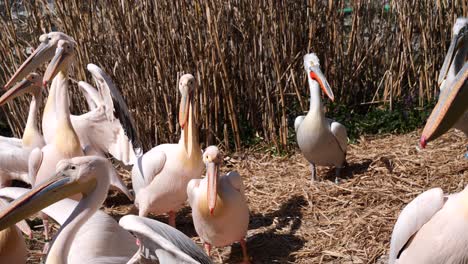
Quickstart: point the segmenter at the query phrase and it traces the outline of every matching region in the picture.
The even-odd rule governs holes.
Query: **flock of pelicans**
[[[181,95],[178,120],[181,128],[181,138],[177,144],[162,144],[143,154],[127,106],[109,76],[95,64],[87,65],[98,89],[85,82],[77,83],[88,103],[89,112],[79,115],[70,115],[68,92],[69,81],[68,73],[74,61],[77,44],[71,37],[59,32],[51,32],[40,37],[40,45],[20,67],[5,86],[7,90],[0,100],[0,105],[25,93],[32,94],[28,118],[22,139],[0,137],[0,205],[0,263],[26,263],[27,251],[25,241],[19,230],[31,236],[31,231],[23,219],[39,212],[44,224],[45,241],[50,239],[48,219],[52,218],[62,226],[51,243],[45,243],[46,263],[212,263],[209,256],[212,246],[223,247],[239,241],[243,254],[243,263],[250,263],[245,241],[249,221],[249,212],[241,176],[235,171],[220,176],[219,169],[224,158],[216,146],[210,146],[201,152],[192,105],[193,95],[197,86],[195,78],[189,74],[182,75],[178,84]],[[392,234],[389,263],[465,263],[468,259],[468,189],[454,195],[444,196],[442,189],[431,189],[418,196],[404,208],[397,221]],[[336,182],[346,162],[347,136],[345,126],[324,116],[321,98],[321,90],[333,101],[334,95],[320,67],[318,57],[312,53],[304,56],[304,65],[311,94],[309,113],[294,120],[298,144],[306,159],[311,163],[312,180],[315,180],[315,165],[336,166]],[[422,147],[455,126],[468,134],[468,90],[466,80],[468,76],[468,19],[458,18],[453,29],[453,38],[439,77],[441,96],[424,129],[420,143]],[[106,198],[110,186],[121,191],[135,202],[139,215],[126,215],[117,222],[99,209]],[[175,228],[175,213],[189,200],[195,229],[204,243],[205,251]],[[127,188],[113,166],[105,157],[109,154],[126,165],[132,165],[132,184],[135,196]],[[42,134],[38,126],[37,114],[42,102],[42,88],[50,87],[42,117]],[[150,214],[169,214],[169,225],[144,217]],[[32,189],[11,187],[11,180],[20,180],[30,184]],[[51,61],[43,77],[33,71],[47,61]],[[206,177],[200,177],[206,167]]]

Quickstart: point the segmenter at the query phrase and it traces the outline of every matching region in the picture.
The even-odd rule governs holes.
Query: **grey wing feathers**
[[[97,66],[93,64],[88,64],[87,67],[88,71],[90,71],[97,86],[98,86],[100,95],[102,100],[105,105],[110,107],[112,109],[106,109],[106,114],[109,120],[113,120],[115,113],[117,120],[118,118],[121,123],[125,133],[132,143],[137,158],[143,154],[141,143],[138,138],[133,121],[126,104],[122,96],[119,91],[115,86],[110,77],[101,69]]]
[[[131,232],[139,238],[143,246],[150,250],[149,254],[157,252],[158,249],[168,252],[169,254],[158,255],[159,258],[173,256],[165,262],[163,259],[159,259],[161,263],[197,263],[207,264],[212,262],[202,249],[198,246],[189,238],[181,232],[170,226],[152,219],[131,215],[122,217],[119,223],[123,228]],[[141,252],[148,252],[146,249]]]
[[[294,124],[296,134],[298,130],[300,125],[304,119],[305,117],[305,115],[303,115],[296,117]]]
[[[243,194],[244,192],[244,187],[241,176],[240,175],[237,171],[232,171],[228,173],[224,176],[229,180],[230,183],[235,189]]]
[[[327,118],[328,123],[329,121],[331,131],[334,135],[337,141],[340,146],[341,150],[345,153],[347,152],[347,132],[345,127],[341,124],[331,119]]]
[[[88,83],[83,81],[79,81],[78,83],[78,87],[80,88],[82,92],[85,97],[88,104],[89,110],[93,110],[102,104],[98,90]]]
[[[396,260],[404,247],[414,234],[416,234],[420,228],[430,220],[436,212],[437,212],[442,208],[446,199],[443,194],[443,191],[439,188],[435,188],[424,192],[411,201],[402,211],[399,216],[393,230],[390,243],[389,264],[393,264]]]

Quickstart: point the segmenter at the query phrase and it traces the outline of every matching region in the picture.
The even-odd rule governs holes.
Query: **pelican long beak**
[[[52,80],[60,71],[64,71],[67,69],[71,59],[73,56],[71,52],[65,52],[65,51],[62,47],[58,47],[56,50],[55,55],[52,59],[47,68],[43,78],[44,86]]]
[[[309,76],[312,80],[316,80],[319,84],[324,93],[330,98],[330,100],[334,101],[334,95],[332,90],[326,78],[318,66],[313,66],[311,67],[310,68]]]
[[[207,165],[207,177],[208,183],[207,198],[210,215],[214,215],[214,211],[216,206],[217,196],[217,186],[218,176],[219,166],[213,162],[209,162]]]
[[[448,73],[449,68],[451,64],[455,54],[455,50],[463,43],[464,39],[459,34],[455,34],[452,39],[447,53],[445,57],[444,62],[439,74],[438,82],[439,88],[442,84],[442,83],[445,79]]]
[[[7,207],[0,211],[0,231],[30,216],[48,206],[71,195],[88,191],[95,187],[96,183],[96,179],[93,178],[85,182],[73,180],[70,176],[63,172],[59,172],[52,178],[40,184],[11,203]]]
[[[33,71],[39,67],[43,63],[49,60],[53,57],[54,53],[54,46],[48,43],[42,42],[37,48],[18,69],[4,87],[6,90],[13,84],[22,79],[29,73]]]
[[[424,148],[428,142],[435,139],[450,129],[458,120],[468,108],[468,90],[466,85],[464,85],[468,77],[468,62],[464,66],[459,72],[453,81],[442,90],[438,101],[427,121],[422,133],[420,141],[420,145]]]
[[[4,105],[4,104],[13,99],[24,94],[25,93],[29,91],[29,89],[34,83],[28,80],[29,79],[24,79],[13,87],[5,92],[0,98],[0,106]]]
[[[179,111],[179,123],[181,128],[184,129],[188,122],[189,113],[190,109],[190,104],[191,96],[188,91],[188,87],[186,87],[185,91],[182,93]]]

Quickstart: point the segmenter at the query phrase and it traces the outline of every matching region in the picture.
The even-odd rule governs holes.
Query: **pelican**
[[[5,93],[0,99],[0,105],[4,105],[7,101],[26,93],[31,93],[33,96],[31,100],[27,120],[22,139],[20,141],[19,139],[20,145],[13,145],[4,142],[0,143],[0,188],[10,186],[12,179],[21,180],[27,183],[31,184],[28,174],[28,161],[31,151],[35,148],[42,147],[45,143],[38,127],[37,116],[38,109],[39,109],[42,102],[42,95],[41,91],[42,83],[42,77],[35,73],[30,73],[27,77]]]
[[[453,127],[462,131],[468,136],[468,82],[466,82],[468,75],[468,18],[458,18],[453,29],[453,35],[449,50],[446,56],[441,70],[439,76],[438,82],[441,88],[439,100],[427,121],[420,139],[420,145],[424,148],[427,143],[437,138]]]
[[[21,234],[20,230],[31,238],[32,234],[30,228],[24,220],[17,223],[16,226],[11,226],[1,231],[0,232],[0,263],[13,263],[22,264],[26,263],[27,257],[27,247],[24,239]],[[0,199],[0,207],[3,208],[9,204],[4,199]]]
[[[153,220],[145,219],[134,216],[128,216],[121,219],[120,223],[124,228],[118,225],[114,219],[98,209],[105,200],[109,186],[111,171],[114,170],[111,164],[104,158],[96,156],[86,156],[61,161],[57,166],[55,176],[29,190],[21,188],[8,187],[0,190],[0,196],[16,199],[7,208],[0,212],[0,230],[5,229],[20,220],[42,210],[60,223],[61,227],[52,244],[46,259],[46,264],[69,264],[86,263],[93,264],[135,263],[129,261],[148,253],[149,257],[159,257],[162,263],[210,263],[208,257],[187,237],[173,228]],[[125,228],[129,229],[136,234],[145,251],[139,250],[134,237]],[[82,193],[83,197],[79,202],[69,199],[63,199],[77,193]],[[171,259],[171,255],[177,259],[183,259],[188,261],[168,262],[163,261]],[[189,262],[187,256],[197,261]]]
[[[421,263],[429,264],[444,263],[465,263],[468,258],[468,252],[466,249],[468,245],[468,223],[466,219],[468,211],[468,187],[462,191],[445,197],[441,188],[436,188],[426,191],[419,195],[404,208],[400,214],[393,230],[391,239],[389,261],[390,264]]]
[[[337,182],[341,169],[346,164],[347,138],[346,128],[341,124],[331,119],[325,117],[321,100],[320,88],[333,102],[334,98],[333,93],[323,73],[321,72],[319,60],[315,53],[311,53],[304,56],[304,65],[307,75],[311,95],[310,100],[310,108],[307,115],[297,117],[295,121],[295,129],[297,133],[297,142],[305,158],[310,162],[312,174],[311,180],[314,181],[316,176],[316,165],[323,165],[327,166],[332,165],[336,166],[336,175],[335,182]]]
[[[178,144],[163,144],[153,148],[138,159],[132,170],[132,179],[133,187],[136,193],[135,204],[139,210],[139,216],[145,216],[149,213],[158,214],[169,213],[169,224],[175,227],[175,213],[184,203],[187,199],[187,194],[186,190],[188,182],[192,179],[200,178],[203,170],[202,153],[199,145],[197,127],[193,116],[192,97],[195,85],[195,78],[190,74],[185,74],[180,78],[179,89],[182,95],[181,98],[179,116],[179,122],[182,129],[182,134]]]
[[[243,253],[243,263],[250,263],[245,242],[245,237],[247,233],[249,221],[249,211],[244,192],[244,188],[241,177],[237,172],[231,172],[226,175],[219,177],[219,167],[222,162],[222,157],[217,147],[213,146],[209,146],[205,151],[203,155],[203,160],[206,164],[207,176],[202,179],[194,179],[190,181],[187,187],[188,200],[192,209],[192,213],[195,230],[203,241],[208,255],[210,255],[211,246],[220,247],[229,245],[236,241],[240,242]]]
[[[99,84],[109,86],[110,92],[101,95],[101,98],[97,101],[93,101],[92,106],[99,106],[96,108],[106,108],[98,111],[92,111],[79,116],[71,115],[71,123],[79,139],[80,143],[86,154],[95,154],[104,155],[108,153],[126,165],[132,165],[135,161],[137,156],[142,156],[140,143],[136,137],[136,133],[127,108],[119,92],[114,87],[108,76],[104,74],[97,80],[92,71],[93,77]],[[54,56],[54,52],[61,41],[67,42],[72,48],[76,48],[76,42],[69,36],[60,32],[52,32],[42,35],[39,39],[41,43],[34,53],[22,64],[5,86],[8,87],[26,73],[35,69],[45,62],[49,60]],[[55,129],[57,125],[56,114],[56,104],[55,93],[56,85],[52,82],[42,118],[42,125],[45,142],[50,143],[54,141],[55,133]],[[117,118],[107,119],[114,110],[118,116]],[[97,98],[84,93],[87,100]]]
[[[47,69],[44,78],[45,83],[55,76],[53,83],[55,86],[55,94],[52,98],[56,98],[56,134],[53,142],[48,144],[41,149],[37,148],[32,151],[29,160],[29,176],[33,183],[42,181],[48,178],[55,169],[56,164],[63,159],[86,155],[83,151],[78,137],[71,123],[68,96],[68,81],[67,72],[73,60],[74,54],[74,47],[69,41],[60,40],[58,44],[56,54]],[[111,183],[125,194],[132,200],[133,197],[120,178],[116,173],[112,175]],[[44,221],[44,230],[46,242],[49,240],[48,217],[41,213]],[[92,118],[93,111],[87,114]],[[103,107],[98,109],[103,112]],[[45,250],[47,250],[47,243]]]

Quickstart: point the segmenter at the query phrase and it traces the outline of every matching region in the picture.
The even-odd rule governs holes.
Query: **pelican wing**
[[[43,153],[41,149],[39,148],[34,148],[36,149],[32,150],[29,156],[28,165],[28,173],[30,184],[34,186],[36,179],[38,171],[42,163],[43,157]]]
[[[0,136],[0,145],[2,148],[7,147],[15,147],[22,148],[22,140],[18,138],[12,137],[8,137]]]
[[[297,134],[298,129],[305,117],[305,115],[301,115],[301,116],[296,117],[294,124],[295,131]]]
[[[244,194],[244,187],[241,176],[240,175],[237,171],[232,171],[223,176],[230,181],[228,182],[238,191],[243,194]]]
[[[138,193],[140,189],[144,187],[149,185],[152,181],[160,172],[164,167],[167,157],[164,151],[159,151],[157,147],[151,150],[144,155],[138,158],[132,169],[132,182],[135,193]]]
[[[88,64],[87,67],[88,71],[90,71],[97,86],[98,86],[99,92],[102,101],[106,107],[106,117],[113,122],[114,118],[118,119],[121,124],[125,134],[133,145],[133,147],[137,156],[142,156],[142,147],[140,142],[138,139],[133,120],[131,116],[127,106],[121,94],[114,84],[111,79],[102,69],[97,66],[93,64]]]
[[[24,181],[27,183],[30,183],[22,176],[26,176],[28,172],[28,159],[30,151],[31,150],[15,147],[14,146],[9,148],[1,147],[0,150],[0,175],[9,175],[9,179],[16,179]]]
[[[93,110],[97,108],[99,106],[103,104],[99,94],[98,90],[88,83],[83,81],[79,81],[81,82],[78,82],[78,86],[81,90],[87,102],[89,109],[89,110]]]
[[[394,264],[399,255],[413,235],[417,233],[421,227],[425,224],[443,207],[445,200],[442,189],[438,188],[434,188],[420,194],[405,207],[400,214],[394,227],[391,238],[389,258],[389,264]]]
[[[347,132],[345,127],[341,124],[340,123],[328,118],[327,117],[327,122],[329,123],[331,131],[335,137],[342,151],[345,153],[347,152]]]
[[[119,222],[119,223],[123,228],[133,233],[140,241],[144,250],[139,250],[146,255],[142,256],[147,259],[159,259],[159,263],[212,263],[209,257],[204,253],[202,249],[198,246],[189,238],[181,232],[175,229],[170,226],[152,219],[131,215],[123,216]]]

